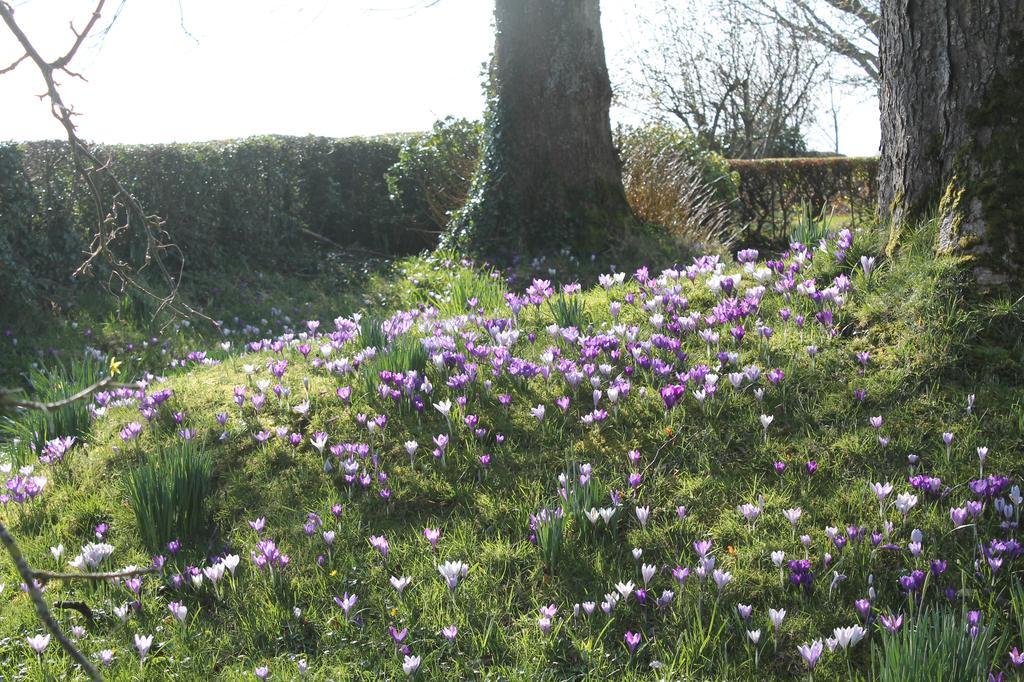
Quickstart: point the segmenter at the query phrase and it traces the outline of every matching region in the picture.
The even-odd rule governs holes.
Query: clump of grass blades
[[[995,623],[981,623],[973,633],[969,628],[965,614],[948,609],[936,609],[922,611],[919,616],[896,633],[882,632],[882,645],[872,645],[872,662],[879,682],[905,682],[945,680],[984,680],[992,668],[995,652],[1006,650],[998,641],[997,633],[1001,631],[1005,634],[1006,629],[997,627]]]
[[[61,436],[85,437],[90,427],[90,420],[87,401],[78,400],[51,411],[31,410],[0,420],[0,439],[19,443],[12,451],[18,464],[25,464],[33,453],[41,453],[46,442]],[[101,378],[104,365],[89,356],[66,365],[62,364],[49,368],[33,369],[28,376],[34,400],[45,403],[59,402],[96,383]]]
[[[797,222],[790,235],[790,242],[797,242],[813,248],[824,238],[828,237],[831,232],[832,222],[832,216],[824,212],[824,206],[821,211],[816,211],[807,204],[802,202],[800,212]]]
[[[442,314],[449,316],[466,314],[471,305],[470,301],[475,301],[475,306],[490,311],[498,309],[504,305],[505,289],[500,280],[488,278],[469,269],[459,269],[449,282],[447,300],[438,303],[438,307]]]
[[[585,332],[591,322],[590,317],[586,309],[585,303],[579,298],[569,298],[562,295],[548,301],[548,306],[556,323],[562,328],[573,327]]]
[[[371,360],[362,365],[361,373],[368,396],[374,392],[381,371],[389,371],[395,373],[416,371],[422,374],[427,365],[428,357],[427,351],[420,340],[408,334],[403,334],[397,337]]]
[[[540,510],[537,515],[531,517],[531,521],[534,531],[536,543],[540,553],[542,561],[551,573],[555,571],[562,553],[565,522],[563,510],[557,507],[553,509],[544,508]]]
[[[381,349],[387,344],[387,338],[383,326],[383,320],[377,316],[367,315],[359,319],[360,333],[360,339],[364,347],[371,347]]]
[[[160,451],[156,457],[130,471],[126,479],[126,491],[130,505],[136,517],[141,537],[149,550],[158,553],[173,539],[196,540],[207,526],[207,500],[212,488],[212,461],[208,454],[200,451],[192,444],[186,443]]]

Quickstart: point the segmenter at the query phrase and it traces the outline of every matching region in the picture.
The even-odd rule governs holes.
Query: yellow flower
[[[330,572],[330,576],[333,577],[337,575],[337,570],[333,570]]]
[[[115,376],[119,373],[120,369],[122,363],[113,356],[110,361],[110,372],[111,376]]]

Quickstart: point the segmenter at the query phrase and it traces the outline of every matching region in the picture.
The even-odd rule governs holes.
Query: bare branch
[[[78,135],[73,118],[76,114],[62,99],[55,77],[60,72],[81,79],[80,75],[72,71],[67,66],[98,21],[106,0],[99,0],[89,20],[80,32],[71,27],[76,39],[70,49],[61,57],[53,61],[45,60],[15,20],[13,9],[6,0],[0,0],[0,17],[25,51],[25,57],[35,63],[46,85],[45,93],[41,97],[50,99],[51,113],[65,130],[76,174],[83,178],[95,211],[93,238],[84,261],[74,273],[75,277],[88,273],[101,259],[111,272],[109,282],[117,282],[121,293],[131,288],[157,301],[156,316],[166,310],[177,316],[201,318],[216,326],[216,322],[179,299],[178,294],[184,260],[178,248],[163,241],[162,222],[154,216],[147,214],[139,201],[121,182],[111,170],[110,158],[102,159]],[[129,232],[136,232],[144,238],[145,247],[141,265],[135,269],[114,254],[112,247],[117,237]],[[156,266],[158,274],[168,287],[166,294],[156,293],[135,274],[152,264]],[[162,255],[168,251],[177,253],[180,265],[177,272],[171,272]],[[104,207],[103,187],[109,188],[114,195],[109,211]],[[125,215],[124,223],[118,225],[116,217],[122,210]],[[123,0],[117,11],[124,5]]]
[[[77,393],[62,400],[50,403],[22,400],[14,397],[17,392],[0,390],[0,407],[51,412],[70,404],[86,398],[100,389],[111,385],[113,377],[109,376],[82,390]],[[118,383],[117,387],[125,386]]]
[[[37,581],[44,584],[50,581],[71,581],[75,580],[98,581],[109,581],[156,573],[160,570],[155,566],[117,572],[89,573],[64,573],[45,571],[32,571],[32,574]]]
[[[8,66],[0,70],[0,75],[2,75],[12,71],[20,65],[23,61],[29,57],[29,54],[24,54]]]
[[[73,58],[92,29],[100,18],[102,10],[106,0],[98,0],[98,3],[84,29],[80,32],[75,30],[73,22],[70,23],[70,28],[76,39],[68,51],[60,58],[50,63],[50,66],[54,69],[60,69],[67,65]]]
[[[711,5],[712,15],[697,13],[695,1],[680,8],[677,3],[664,0],[655,7],[655,18],[644,20],[644,34],[658,37],[651,48],[640,51],[633,64],[639,80],[633,87],[633,94],[656,111],[675,120],[707,148],[732,157],[747,158],[800,151],[800,127],[808,120],[828,55],[820,48],[807,49],[786,30],[771,22],[753,22],[730,0],[719,0]]]

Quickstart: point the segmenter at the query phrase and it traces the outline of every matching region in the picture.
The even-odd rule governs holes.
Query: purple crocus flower
[[[424,529],[423,534],[425,538],[430,544],[432,548],[436,550],[437,545],[441,535],[440,529],[428,527]]]
[[[904,618],[902,614],[895,615],[883,615],[880,616],[880,621],[884,628],[891,633],[897,633],[902,627]]]
[[[798,646],[798,651],[805,663],[809,671],[813,671],[823,652],[823,641],[819,639],[810,643],[806,643]]]
[[[641,639],[641,635],[639,632],[635,633],[631,631],[627,631],[624,635],[626,645],[631,655],[634,654],[636,649],[640,643]]]

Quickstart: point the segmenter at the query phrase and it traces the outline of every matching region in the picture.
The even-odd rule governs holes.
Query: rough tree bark
[[[909,222],[930,215],[939,207],[940,229],[938,250],[970,256],[976,278],[982,285],[1003,285],[1024,282],[1024,136],[1021,106],[1024,101],[1024,0],[884,0],[882,4],[881,57],[881,123],[880,216],[893,224],[890,248],[898,244],[901,229]]]
[[[495,0],[496,41],[490,76],[490,92],[482,157],[467,204],[453,222],[449,242],[489,254],[536,253],[569,246],[578,252],[602,251],[620,235],[632,218],[623,188],[619,158],[613,144],[609,118],[611,91],[600,23],[599,0]]]

